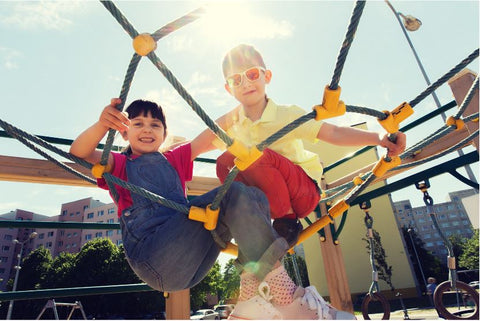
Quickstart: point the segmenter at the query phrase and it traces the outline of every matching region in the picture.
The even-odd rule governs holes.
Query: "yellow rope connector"
[[[339,100],[341,91],[341,87],[339,87],[335,90],[330,89],[328,85],[324,88],[324,95],[322,104],[314,106],[313,108],[316,112],[315,120],[319,121],[320,120],[333,117],[339,116],[345,114],[346,110],[346,107],[343,101]]]
[[[235,164],[240,171],[244,171],[245,170],[263,155],[263,152],[257,149],[257,147],[255,146],[249,149],[242,143],[238,140],[234,140],[231,146],[226,149],[236,157],[234,161]]]
[[[339,201],[331,207],[328,211],[329,215],[334,218],[342,214],[349,209],[350,206],[344,201],[346,200],[342,200],[340,201]]]
[[[229,242],[225,248],[220,251],[223,252],[223,253],[231,255],[235,257],[238,257],[238,247],[237,245],[230,242]]]
[[[133,47],[136,53],[142,56],[146,56],[157,48],[157,43],[149,33],[143,33],[136,36],[133,41]]]
[[[107,164],[108,165],[102,165],[99,163],[95,164],[94,164],[91,170],[92,174],[95,178],[102,178],[103,174],[106,172],[110,172],[112,167]]]
[[[389,170],[401,164],[401,160],[400,157],[396,156],[397,157],[391,157],[391,161],[387,161],[385,158],[381,158],[377,163],[372,170],[372,173],[377,177],[381,177]]]
[[[383,111],[387,116],[384,120],[377,119],[380,124],[387,132],[392,134],[398,132],[399,128],[399,123],[401,122],[413,114],[413,109],[408,102],[404,102],[396,108],[391,112],[387,111]]]
[[[355,176],[357,177],[354,177],[353,181],[352,179],[353,184],[357,186],[363,183],[365,181],[359,176]]]
[[[458,119],[452,116],[451,116],[447,118],[446,123],[447,126],[455,126],[457,131],[463,129],[464,125],[464,121],[462,119]]]
[[[211,209],[211,205],[208,205],[205,209],[203,208],[193,206],[190,208],[189,215],[188,214],[189,219],[197,221],[204,222],[204,225],[205,229],[210,230],[214,230],[217,224],[218,217],[220,209],[214,210]]]

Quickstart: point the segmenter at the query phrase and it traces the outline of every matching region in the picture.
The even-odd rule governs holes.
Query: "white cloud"
[[[80,5],[80,1],[41,1],[37,2],[18,2],[11,10],[10,14],[7,14],[0,17],[0,22],[5,25],[13,27],[17,27],[23,29],[35,29],[60,30],[72,24],[72,21],[65,17],[65,15],[76,12]]]
[[[10,70],[19,68],[16,59],[21,56],[20,52],[10,48],[0,47],[0,61],[4,68]]]

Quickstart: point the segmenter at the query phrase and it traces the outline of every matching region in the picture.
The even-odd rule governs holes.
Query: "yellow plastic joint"
[[[328,85],[324,88],[324,95],[322,104],[314,106],[313,108],[316,112],[315,120],[319,121],[323,119],[330,118],[343,115],[346,111],[346,107],[343,101],[339,100],[341,91],[341,87],[339,87],[335,90],[330,89]]]
[[[355,178],[354,176],[353,183],[353,184],[357,186],[363,183],[364,181],[360,176],[356,176]]]
[[[401,122],[413,114],[413,109],[408,102],[403,102],[391,112],[387,111],[383,111],[387,116],[384,120],[377,119],[380,124],[387,132],[392,134],[398,132],[400,122]]]
[[[190,208],[189,215],[189,219],[202,222],[204,223],[204,228],[208,230],[214,230],[217,224],[218,217],[219,213],[219,209],[215,210],[211,210],[211,204],[206,207],[207,208],[202,208],[193,206]]]
[[[237,245],[230,242],[229,242],[225,248],[221,250],[221,252],[237,257],[238,257],[238,247]]]
[[[157,48],[157,44],[153,37],[148,33],[144,33],[137,35],[133,40],[133,47],[136,53],[142,56],[146,56]]]
[[[245,170],[263,155],[263,152],[257,149],[257,147],[255,146],[249,149],[242,143],[236,140],[234,140],[231,146],[227,148],[229,152],[233,154],[236,158],[234,161],[235,164],[240,171],[244,171]]]
[[[447,118],[446,123],[447,126],[455,126],[457,131],[463,129],[464,125],[464,121],[462,119],[458,119],[452,116],[451,116]]]
[[[110,172],[112,167],[107,164],[108,165],[102,165],[99,163],[95,164],[94,164],[91,170],[93,176],[98,179],[102,177],[105,172]]]
[[[379,160],[372,170],[372,173],[377,177],[381,177],[389,170],[401,164],[401,160],[400,157],[396,156],[395,157],[391,157],[391,161],[387,161],[384,157]]]
[[[350,206],[344,201],[346,200],[343,200],[339,201],[328,210],[328,212],[330,215],[330,216],[334,218],[342,214],[349,209]]]

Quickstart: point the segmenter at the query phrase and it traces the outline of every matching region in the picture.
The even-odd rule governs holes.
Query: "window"
[[[90,207],[88,205],[84,205],[83,207],[83,211],[84,211]]]
[[[424,234],[424,237],[422,238],[427,239],[431,238],[431,234],[429,233]]]
[[[98,215],[96,216],[103,216],[104,215],[104,211],[103,210],[99,210],[101,211],[98,211]]]
[[[71,233],[67,233],[67,238],[71,238]]]
[[[62,214],[60,215],[65,216],[67,214],[67,210],[62,210]]]
[[[54,236],[54,232],[52,231],[50,232],[48,232],[47,236],[49,237],[53,237]]]
[[[8,261],[8,257],[4,256],[0,257],[0,262],[3,263],[7,263]]]
[[[77,231],[76,233],[75,231],[73,234],[73,237],[77,237],[78,235]]]
[[[106,232],[106,236],[113,236],[113,230],[109,230],[107,231]]]
[[[74,215],[73,211],[71,214],[70,212],[70,216],[73,217]]]
[[[60,231],[60,236],[64,236],[65,235],[65,231],[63,230]]]
[[[79,216],[80,214],[79,210],[78,212],[77,210],[76,215]]]
[[[47,242],[45,245],[46,248],[52,248],[52,242]]]
[[[63,245],[63,241],[59,241],[58,244],[59,247],[62,247]]]
[[[113,219],[109,219],[108,218],[107,223],[114,223],[114,219],[112,218]]]
[[[4,236],[4,240],[8,241],[12,241],[13,238],[12,235],[6,234]]]
[[[38,236],[39,239],[44,239],[45,235],[44,233],[40,233]]]
[[[434,244],[431,242],[427,242],[426,245],[428,247],[433,247]]]
[[[423,226],[421,227],[422,231],[424,231],[429,230],[431,228],[428,226]]]
[[[5,269],[4,268],[0,268],[0,274],[4,274],[5,273]]]
[[[104,235],[103,234],[102,232],[98,232],[96,233],[95,234],[95,238],[100,238]]]
[[[121,239],[120,239],[116,241],[116,245],[119,246],[123,243]]]
[[[85,236],[85,240],[91,240],[92,238],[92,234],[86,234]]]
[[[92,212],[87,214],[87,219],[92,219],[94,217],[94,213]]]
[[[115,212],[115,208],[112,208],[108,209],[108,214],[116,213]]]
[[[3,246],[2,247],[2,251],[4,252],[8,252],[10,250],[10,246],[5,245]]]

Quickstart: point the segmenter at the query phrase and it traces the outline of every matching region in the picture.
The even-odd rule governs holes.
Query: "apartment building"
[[[97,238],[109,238],[117,245],[121,245],[121,235],[120,230],[100,230],[64,229],[50,228],[46,229],[24,228],[0,228],[0,291],[5,291],[7,282],[10,278],[14,278],[15,274],[15,267],[18,263],[18,257],[23,243],[22,259],[35,249],[42,247],[49,249],[53,258],[62,252],[77,253],[87,241]],[[105,223],[114,223],[118,222],[117,215],[117,209],[114,203],[105,204],[90,197],[63,204],[61,206],[60,215],[52,216],[48,216],[18,209],[5,214],[0,215],[0,220],[25,221],[76,222]],[[37,234],[32,235],[33,231]]]
[[[0,228],[0,290],[4,291],[7,283],[9,279],[14,277],[16,270],[15,268],[18,264],[18,258],[20,255],[21,250],[23,257],[34,249],[35,249],[35,242],[38,235],[34,239],[32,233],[36,230],[29,228]],[[49,219],[49,217],[44,215],[36,214],[32,212],[16,209],[0,216],[0,220],[21,221],[40,221]]]
[[[403,201],[393,202],[394,206],[394,211],[397,223],[400,228],[405,227],[414,229],[419,237],[425,244],[425,249],[429,251],[434,255],[439,257],[443,263],[447,254],[447,250],[441,237],[433,223],[426,206],[412,207],[409,200],[401,200]],[[456,234],[465,237],[471,237],[473,234],[472,227],[472,223],[462,201],[462,199],[478,194],[474,189],[469,189],[449,193],[450,201],[436,204],[434,202],[433,208],[439,225],[446,238]],[[478,205],[474,215],[478,216]]]

